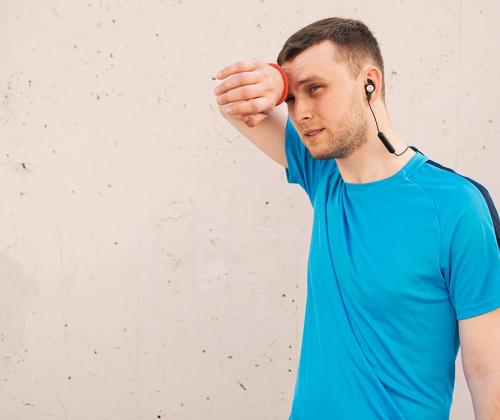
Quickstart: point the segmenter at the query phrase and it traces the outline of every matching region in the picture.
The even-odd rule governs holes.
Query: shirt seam
[[[458,322],[459,321],[455,321],[454,324],[453,330],[449,338],[448,345],[447,367],[445,377],[443,383],[444,381],[443,399],[441,404],[442,404],[444,419],[447,419],[446,400],[446,390],[448,378],[451,366],[450,360],[452,355],[453,347],[453,341],[452,341],[455,336],[457,328]]]
[[[441,221],[440,218],[439,209],[435,201],[425,189],[415,181],[409,177],[406,171],[403,171],[405,179],[410,182],[422,191],[432,203],[436,213],[438,224],[439,235],[438,254],[438,270],[441,277],[447,289],[448,289],[448,285],[446,284],[446,280],[441,270],[441,257],[442,235]]]
[[[440,274],[442,280],[449,292],[448,285],[447,287],[446,280],[441,271],[441,247],[442,241],[441,222],[438,207],[434,200],[426,190],[420,185],[415,181],[409,177],[407,172],[404,169],[403,171],[405,179],[410,182],[422,191],[428,198],[432,203],[436,212],[438,222],[439,234],[438,259],[438,270]],[[449,339],[448,346],[447,366],[446,368],[443,383],[444,381],[444,388],[442,392],[442,400],[441,404],[443,412],[446,419],[446,389],[450,366],[450,356],[452,349],[452,345],[451,340],[453,339],[456,329],[458,321],[455,320],[453,330]]]
[[[480,312],[482,314],[490,311],[496,309],[496,305],[500,305],[500,299],[495,295],[493,298],[485,300],[478,304],[471,306],[461,310],[459,317],[457,313],[457,318],[461,318],[459,320],[467,319],[476,316],[478,316],[477,312]]]

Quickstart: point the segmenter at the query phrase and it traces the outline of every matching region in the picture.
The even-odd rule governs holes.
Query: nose
[[[306,101],[301,101],[295,100],[293,113],[294,112],[296,120],[299,122],[310,119],[311,118],[311,114],[310,107]]]

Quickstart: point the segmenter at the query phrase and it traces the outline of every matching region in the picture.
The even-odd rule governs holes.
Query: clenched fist
[[[251,61],[242,61],[234,63],[222,69],[216,76],[219,80],[227,79],[217,86],[214,92],[217,96],[217,102],[221,111],[225,114],[235,118],[243,120],[251,128],[267,117],[281,97],[283,93],[284,85],[283,79],[280,73],[277,69],[262,61],[256,60]]]

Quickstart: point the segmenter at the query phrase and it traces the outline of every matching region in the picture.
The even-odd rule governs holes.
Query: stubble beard
[[[328,137],[328,132],[324,133],[325,137],[320,144],[313,145],[311,152],[312,156],[317,160],[340,159],[348,157],[366,143],[367,139],[367,123],[365,115],[362,109],[361,104],[355,95],[353,95],[353,103],[347,115],[349,119],[344,120],[345,124]]]

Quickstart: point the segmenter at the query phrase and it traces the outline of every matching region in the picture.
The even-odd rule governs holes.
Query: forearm
[[[480,375],[471,378],[466,376],[468,386],[472,399],[475,417],[475,420],[500,420],[500,372],[495,373]]]

